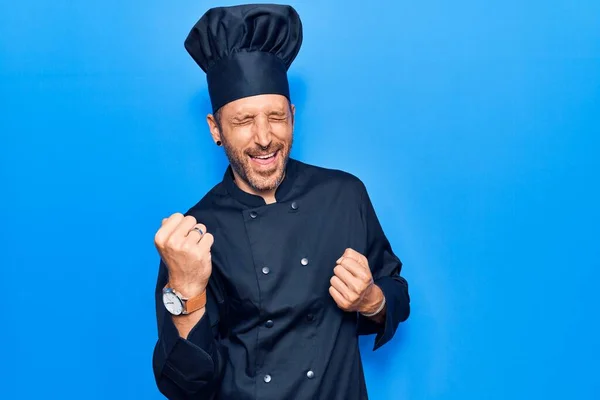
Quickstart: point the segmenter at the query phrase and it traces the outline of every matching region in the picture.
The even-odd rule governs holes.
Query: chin
[[[282,180],[283,176],[283,168],[276,168],[272,173],[267,176],[253,172],[248,176],[250,185],[257,191],[268,191],[276,189],[279,185]]]
[[[277,188],[283,179],[286,163],[287,165],[288,151],[277,151],[275,163],[272,168],[266,169],[256,168],[250,161],[246,166],[246,174],[248,182],[253,189],[261,192],[273,190]]]

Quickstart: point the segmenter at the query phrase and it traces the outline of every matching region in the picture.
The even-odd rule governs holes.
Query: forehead
[[[252,96],[236,100],[225,105],[222,109],[222,113],[225,115],[232,116],[240,114],[252,114],[278,112],[285,112],[288,106],[288,102],[286,96],[271,94],[264,94],[260,95]]]

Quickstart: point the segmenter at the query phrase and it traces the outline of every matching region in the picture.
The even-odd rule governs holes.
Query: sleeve
[[[165,308],[162,301],[162,289],[167,283],[168,270],[161,260],[156,290],[156,312],[158,328],[158,340],[155,346],[153,356],[153,370],[156,383],[160,392],[167,398],[171,400],[204,399],[212,399],[216,397],[223,370],[223,355],[219,345],[219,331],[216,326],[219,319],[217,303],[218,297],[213,282],[209,282],[209,286],[207,290],[207,304],[205,313],[190,333],[187,339],[181,338],[171,316]]]
[[[410,312],[410,299],[407,282],[400,274],[403,265],[399,258],[395,255],[389,242],[381,226],[365,186],[361,181],[360,185],[361,199],[361,211],[363,222],[366,227],[366,254],[375,284],[381,288],[386,300],[386,315],[384,324],[379,324],[370,319],[359,314],[358,319],[358,334],[363,335],[376,334],[373,350],[376,350],[392,339],[399,324],[408,319]]]

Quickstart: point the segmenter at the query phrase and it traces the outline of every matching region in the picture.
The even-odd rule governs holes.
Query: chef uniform
[[[358,344],[358,335],[376,334],[374,351],[392,338],[399,323],[408,318],[410,309],[407,281],[399,275],[403,264],[394,253],[381,227],[366,189],[360,179],[346,172],[318,167],[290,158],[287,164],[285,177],[275,193],[276,202],[268,205],[263,198],[243,191],[237,186],[230,165],[222,180],[186,213],[205,225],[215,239],[211,250],[213,267],[207,291],[206,312],[185,340],[181,337],[162,301],[162,290],[168,282],[168,271],[160,262],[156,293],[156,308],[159,337],[153,354],[153,368],[159,390],[169,399],[208,399],[255,400],[286,399],[363,400],[368,398]],[[196,24],[186,40],[186,48],[206,73],[214,111],[233,100],[257,94],[274,93],[289,97],[287,71],[302,43],[302,24],[293,7],[274,5],[245,5],[210,9]],[[367,257],[375,284],[381,288],[386,300],[385,322],[379,325],[357,312],[343,312],[328,292],[336,261],[347,248],[351,248]]]

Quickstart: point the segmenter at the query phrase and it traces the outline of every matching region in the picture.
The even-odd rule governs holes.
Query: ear
[[[212,138],[215,143],[216,143],[223,140],[221,140],[221,135],[215,118],[213,114],[208,114],[206,119]]]

